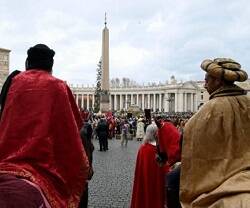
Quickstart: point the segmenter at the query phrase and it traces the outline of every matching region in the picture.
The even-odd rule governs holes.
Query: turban
[[[30,69],[38,68],[45,69],[52,69],[53,63],[53,58],[55,54],[55,52],[47,46],[43,44],[38,44],[33,47],[29,48],[28,52],[27,50],[28,58],[27,56],[28,66],[25,68]]]
[[[217,78],[220,78],[227,81],[232,82],[236,81],[241,82],[245,81],[248,77],[247,73],[243,70],[241,69],[241,65],[232,59],[228,58],[217,58],[213,60],[205,59],[201,64],[201,68],[205,71],[210,75]]]

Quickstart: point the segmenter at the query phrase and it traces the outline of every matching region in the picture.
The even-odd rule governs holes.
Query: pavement
[[[94,175],[92,179],[89,183],[89,208],[129,208],[131,199],[135,165],[136,161],[137,152],[141,142],[135,140],[129,140],[127,147],[121,147],[120,140],[112,139],[113,140],[108,140],[109,144],[109,150],[105,152],[100,152],[99,147],[98,140],[93,140],[94,145],[95,149],[93,156],[93,161]]]

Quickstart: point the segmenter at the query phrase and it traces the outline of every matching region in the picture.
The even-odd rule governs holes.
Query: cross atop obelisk
[[[101,87],[103,94],[101,97],[101,102],[100,104],[101,112],[106,112],[110,110],[109,95],[109,31],[107,27],[107,20],[106,11],[105,14],[105,20],[104,24],[105,26],[102,32],[102,74]]]
[[[106,12],[105,13],[105,24],[104,22],[105,26],[106,28],[107,23],[107,19]]]

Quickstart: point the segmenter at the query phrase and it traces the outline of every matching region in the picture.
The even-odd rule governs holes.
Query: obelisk
[[[107,23],[106,14],[105,12],[105,26],[102,32],[102,70],[101,89],[102,90],[100,104],[100,109],[102,113],[106,112],[110,110],[110,105],[109,94],[110,96],[109,90],[110,92],[109,85],[109,31],[107,27]]]

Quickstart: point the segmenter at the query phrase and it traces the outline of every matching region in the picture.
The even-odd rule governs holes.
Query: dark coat
[[[87,122],[84,122],[84,123],[80,131],[81,139],[82,139],[82,143],[84,147],[86,153],[91,167],[92,165],[93,156],[92,155],[94,150],[94,146],[91,140],[92,139],[92,135],[93,131],[91,124]]]
[[[98,124],[96,130],[97,134],[99,138],[105,138],[109,135],[108,134],[109,131],[107,122],[105,120],[101,119]]]

